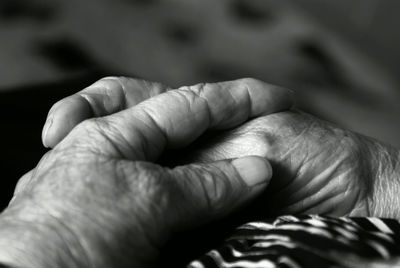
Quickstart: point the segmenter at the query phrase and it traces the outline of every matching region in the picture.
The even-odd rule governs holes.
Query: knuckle
[[[97,89],[100,88],[104,90],[104,92],[110,93],[113,92],[126,92],[129,87],[129,84],[133,82],[131,81],[135,81],[137,80],[132,78],[121,76],[109,76],[102,78],[90,86],[89,86],[88,90],[90,93],[90,89],[93,88]]]
[[[109,119],[103,118],[92,118],[87,120],[85,120],[82,124],[81,128],[82,127],[85,132],[86,133],[87,133],[89,137],[93,138],[94,137],[97,139],[103,139],[108,141],[117,140],[116,137],[120,135],[119,130],[115,122]]]
[[[121,89],[123,84],[124,84],[123,79],[125,78],[121,77],[109,76],[110,77],[106,77],[102,78],[96,82],[92,85],[89,87],[96,88],[104,88],[108,90],[119,90]]]
[[[206,109],[208,113],[208,114],[212,115],[211,105],[210,107],[209,101],[210,97],[208,93],[218,87],[218,84],[204,83],[200,83],[195,85],[189,86],[185,86],[180,88],[175,92],[177,93],[179,97],[183,98],[183,101],[190,107],[194,105],[196,103],[203,105],[204,109]]]
[[[266,83],[260,80],[253,78],[242,78],[235,81],[238,85],[239,86],[244,88],[248,90],[249,91],[251,91],[258,88],[262,88],[262,89],[266,88]]]
[[[195,95],[193,96],[203,97],[205,93],[206,90],[212,89],[216,87],[216,84],[206,83],[198,83],[198,84],[187,86],[180,87],[178,90],[181,92],[185,93],[189,93],[191,96]]]
[[[26,187],[31,179],[31,173],[27,173],[29,174],[26,174],[19,179],[16,185],[14,193],[15,195],[20,193],[23,192]]]
[[[171,91],[168,93],[170,97],[171,103],[174,103],[179,104],[180,109],[182,110],[186,110],[189,112],[192,110],[193,106],[198,105],[202,105],[207,106],[208,104],[205,98],[204,98],[196,91],[192,90],[190,86],[186,86],[180,88],[176,90]]]
[[[93,133],[99,131],[100,128],[101,130],[102,123],[102,119],[96,118],[91,118],[86,120],[85,120],[78,124],[74,129],[76,132],[81,133],[81,132],[88,133]]]
[[[87,132],[90,133],[98,133],[106,135],[110,135],[113,133],[117,133],[118,131],[117,122],[116,122],[109,117],[107,118],[103,117],[105,118],[92,118],[85,120],[78,125],[77,128]]]
[[[85,148],[100,146],[105,145],[104,141],[107,134],[107,127],[103,119],[97,118],[92,118],[83,121],[76,126],[70,133],[66,138],[72,140],[73,147],[76,148],[84,147]]]
[[[255,78],[247,77],[239,79],[236,81],[241,84],[244,84],[248,86],[251,86],[263,84],[265,83],[263,82],[262,81]]]
[[[137,151],[132,146],[126,133],[126,127],[119,121],[110,117],[105,118],[94,118],[86,120],[79,125],[78,126],[74,135],[76,140],[75,145],[79,147],[90,149],[93,153],[102,154],[107,153],[111,157],[132,159],[136,157]]]
[[[280,96],[286,100],[290,104],[294,102],[294,91],[291,90],[287,88],[267,83],[261,80],[254,78],[242,78],[238,80],[237,79],[237,83],[245,87],[249,90],[258,88],[267,91],[272,91],[274,95],[276,95]],[[292,105],[287,105],[290,106]]]
[[[206,83],[199,83],[195,85],[193,85],[188,87],[188,89],[196,94],[201,96],[204,92],[206,89],[211,88],[212,88],[212,84]]]
[[[104,82],[119,83],[127,81],[130,78],[128,78],[124,76],[107,76],[102,78],[98,81],[100,82]]]
[[[366,156],[367,151],[363,148],[361,139],[354,134],[349,131],[341,129],[335,129],[335,133],[337,138],[337,142],[340,144],[343,149],[344,153],[343,152],[344,156],[345,157],[351,160],[355,161],[359,159],[364,159]]]

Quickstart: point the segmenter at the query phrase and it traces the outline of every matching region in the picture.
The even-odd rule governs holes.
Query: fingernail
[[[49,145],[47,143],[47,134],[51,126],[52,126],[53,120],[54,119],[50,118],[46,121],[44,128],[42,136],[42,140],[43,144],[46,148],[49,148]]]
[[[272,169],[268,161],[259,157],[254,156],[245,157],[236,159],[231,162],[235,167],[238,172],[249,187],[252,187],[269,182],[272,175]]]

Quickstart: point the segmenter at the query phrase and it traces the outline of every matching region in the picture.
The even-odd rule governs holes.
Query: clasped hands
[[[101,80],[83,90],[56,103],[50,110],[43,132],[43,144],[51,149],[33,170],[21,178],[9,206],[0,216],[0,261],[20,267],[152,267],[167,239],[176,231],[188,230],[228,215],[261,194],[266,196],[264,207],[271,215],[294,214],[315,214],[399,217],[398,153],[396,149],[293,109],[292,94],[289,90],[270,85],[254,79],[247,79],[211,84],[202,84],[174,89],[159,84],[131,78],[108,77]],[[170,150],[178,151],[180,156],[173,159],[167,155]],[[159,163],[160,157],[173,166],[168,168]],[[208,132],[207,139],[200,137]]]

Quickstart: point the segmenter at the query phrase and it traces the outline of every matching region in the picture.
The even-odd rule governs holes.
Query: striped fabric
[[[212,250],[198,259],[190,263],[187,267],[194,268],[237,268],[241,267],[254,268],[285,267],[289,268],[320,267],[400,267],[400,222],[391,219],[369,218],[337,218],[312,215],[299,217],[289,216],[282,216],[273,221],[251,222],[237,228],[233,235],[220,247]]]
[[[392,219],[368,218],[337,218],[312,215],[303,217],[285,216],[280,217],[273,221],[250,222],[237,228],[233,235],[220,247],[211,251],[190,263],[186,268],[304,268],[323,267],[366,268],[389,268],[400,267],[400,222]],[[8,268],[9,266],[0,263],[0,268]]]

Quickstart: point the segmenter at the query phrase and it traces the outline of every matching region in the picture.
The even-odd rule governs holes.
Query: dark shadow
[[[92,70],[96,68],[99,64],[93,59],[89,53],[76,42],[67,38],[60,38],[52,40],[43,41],[36,44],[35,48],[35,52],[37,53],[53,65],[63,71],[88,70]]]
[[[0,113],[2,116],[2,126],[0,134],[0,147],[1,149],[0,160],[2,168],[2,174],[0,182],[1,195],[0,196],[0,210],[2,210],[8,203],[12,195],[17,180],[25,173],[35,167],[43,154],[47,151],[41,143],[41,130],[50,107],[57,101],[82,89],[102,77],[111,73],[98,71],[84,75],[75,79],[44,84],[14,88],[7,91],[2,90],[0,93]]]
[[[130,3],[133,5],[142,6],[150,6],[155,4],[160,1],[154,0],[125,0],[125,2]]]
[[[191,45],[196,44],[199,38],[199,33],[197,29],[193,26],[185,23],[185,22],[180,23],[174,22],[170,22],[172,23],[166,23],[164,27],[165,29],[165,35],[172,41],[177,44],[184,45]]]
[[[265,25],[267,23],[274,21],[274,17],[271,10],[264,8],[260,8],[260,6],[256,4],[256,1],[242,0],[236,0],[231,2],[231,8],[232,14],[235,18],[241,22],[247,23],[252,25],[257,24],[261,24]],[[263,1],[265,0],[260,0]]]
[[[16,0],[2,0],[0,4],[0,17],[4,20],[30,19],[40,22],[46,22],[54,18],[55,11],[53,6],[45,5],[36,1]]]
[[[349,79],[345,68],[341,66],[334,56],[315,40],[304,40],[300,42],[297,48],[299,53],[304,57],[304,59],[311,63],[312,67],[307,69],[302,72],[301,70],[295,74],[294,80],[297,81],[301,85],[308,87],[320,88],[323,90],[333,90],[345,96],[353,101],[364,105],[368,105],[369,108],[376,108],[381,104],[376,100],[380,97],[373,94],[365,94],[365,90],[350,80]]]

